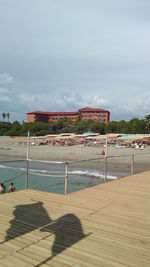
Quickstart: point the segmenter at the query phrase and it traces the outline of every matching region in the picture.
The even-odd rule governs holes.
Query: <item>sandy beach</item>
[[[105,166],[105,157],[100,154],[106,148],[100,147],[75,145],[73,146],[60,146],[42,145],[39,146],[30,146],[29,151],[29,158],[33,159],[64,162],[69,161],[84,160],[98,158],[100,158],[96,160],[79,162],[77,163],[69,164],[69,166],[80,168],[87,168],[91,169],[104,170]],[[134,159],[135,165],[134,172],[140,172],[150,169],[150,146],[145,146],[143,150],[136,150],[132,148],[127,148],[119,149],[112,145],[108,145],[108,156],[113,158],[108,158],[108,171],[118,173],[125,172],[130,172],[131,168],[131,162],[132,154],[134,154]],[[22,138],[20,137],[16,138],[6,137],[0,136],[0,160],[26,159],[27,155],[27,143],[26,145],[27,138]]]

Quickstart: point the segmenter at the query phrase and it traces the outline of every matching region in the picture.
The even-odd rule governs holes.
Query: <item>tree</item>
[[[2,113],[3,120],[5,121],[6,115],[6,113]]]
[[[145,121],[150,121],[150,115],[147,115],[144,117]]]
[[[149,134],[150,130],[150,115],[146,115],[144,118],[146,122],[146,127],[148,131]]]
[[[119,123],[115,121],[113,121],[107,124],[102,123],[104,124],[104,128],[107,134],[108,133],[118,133],[119,131]]]
[[[122,120],[118,122],[118,133],[126,133],[126,134],[131,132],[131,123],[124,120]],[[133,132],[134,133],[135,133],[134,129]],[[137,119],[132,119],[135,120]]]
[[[6,115],[8,119],[8,123],[9,121],[10,113],[7,113]]]
[[[130,127],[130,133],[141,134],[139,133],[143,134],[147,132],[146,127],[146,122],[143,120],[136,118],[134,118],[129,121]]]

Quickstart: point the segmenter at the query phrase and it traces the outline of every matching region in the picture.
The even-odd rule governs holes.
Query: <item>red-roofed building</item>
[[[108,123],[110,120],[110,112],[108,110],[95,108],[87,107],[79,110],[80,117],[82,121],[87,120],[93,120],[97,121],[106,122]]]
[[[88,107],[85,108],[77,110],[79,111],[67,112],[51,112],[35,111],[27,113],[28,122],[35,122],[39,121],[46,122],[55,122],[61,120],[68,120],[72,122],[77,122],[78,120],[83,121],[87,120],[91,120],[108,123],[110,120],[110,113],[108,110]]]

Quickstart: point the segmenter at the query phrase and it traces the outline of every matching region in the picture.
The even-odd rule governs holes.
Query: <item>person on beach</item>
[[[2,183],[0,185],[0,193],[5,193],[6,189],[5,185]]]
[[[11,183],[9,187],[9,191],[7,192],[14,192],[16,189],[13,183]]]
[[[100,154],[100,155],[104,155],[105,157],[105,151],[103,150]]]

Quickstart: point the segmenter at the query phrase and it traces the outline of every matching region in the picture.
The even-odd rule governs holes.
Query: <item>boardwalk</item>
[[[150,171],[137,174],[104,184],[101,184],[66,196],[50,193],[31,190],[25,190],[7,194],[0,195],[0,266],[20,266],[48,266],[61,267],[66,266],[80,267],[78,266],[92,267],[96,266],[103,267],[150,267]]]

